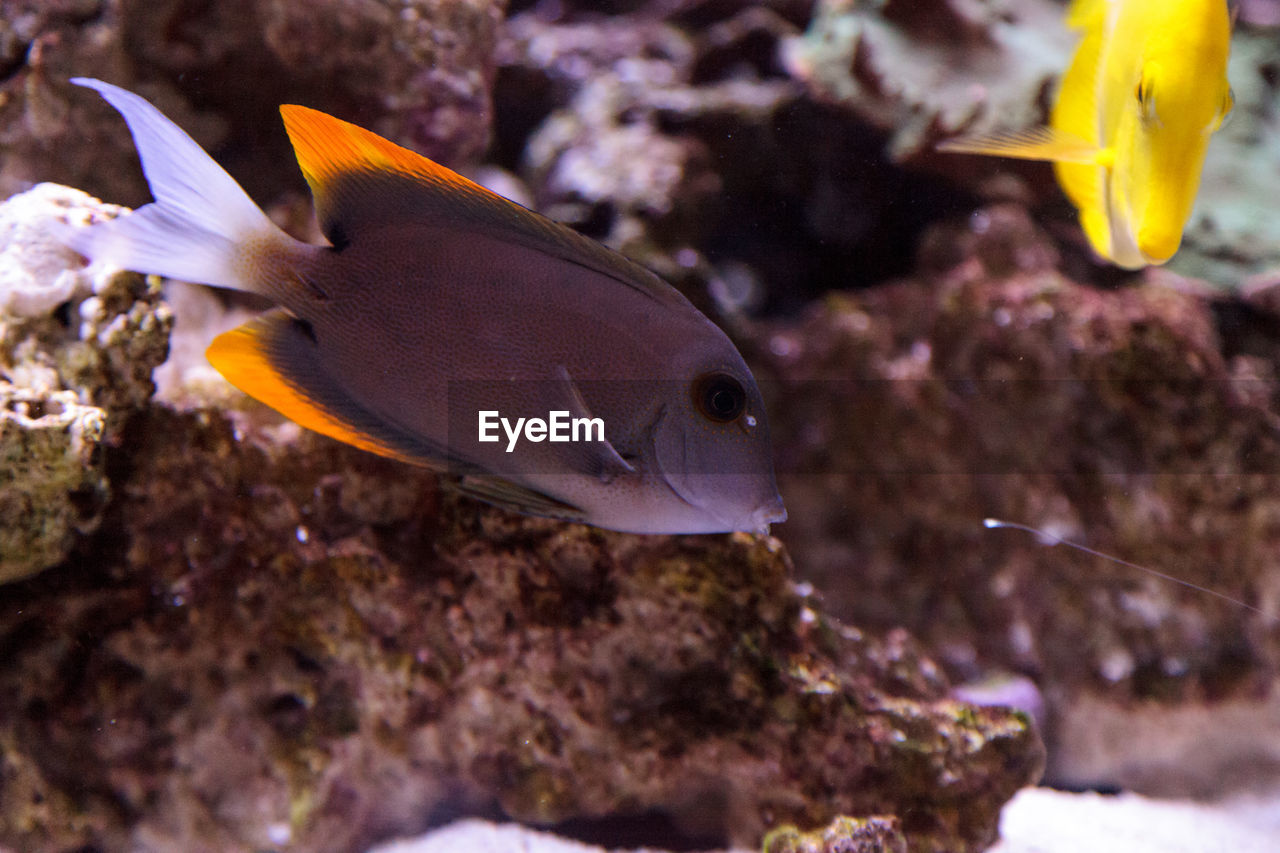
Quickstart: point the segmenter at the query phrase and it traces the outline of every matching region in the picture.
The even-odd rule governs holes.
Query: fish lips
[[[699,532],[721,532],[744,531],[767,535],[770,524],[786,521],[787,511],[777,490],[766,431],[759,436],[763,446],[746,453],[737,453],[723,460],[725,464],[717,466],[691,452],[688,431],[667,416],[664,410],[652,432],[653,471],[681,501],[696,513]]]

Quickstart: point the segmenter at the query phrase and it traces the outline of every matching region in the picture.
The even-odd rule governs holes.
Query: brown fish
[[[121,112],[132,131],[155,201],[127,216],[67,232],[67,243],[90,259],[142,272],[262,294],[280,307],[217,338],[207,352],[211,363],[237,387],[304,426],[372,452],[441,470],[465,493],[508,508],[626,531],[656,533],[763,531],[786,516],[775,483],[762,398],[751,373],[728,338],[680,294],[647,270],[580,235],[366,130],[299,105],[280,108],[329,245],[306,244],[283,233],[194,141],[143,98],[98,80],[72,80],[95,90]]]

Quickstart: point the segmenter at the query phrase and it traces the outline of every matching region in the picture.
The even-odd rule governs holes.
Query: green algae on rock
[[[135,274],[103,269],[83,270],[80,259],[54,238],[47,224],[118,215],[120,208],[102,204],[77,191],[45,183],[0,205],[0,518],[0,582],[16,580],[38,572],[66,557],[78,536],[91,532],[99,524],[110,488],[103,469],[102,444],[118,438],[128,413],[145,404],[153,391],[149,371],[163,360],[167,350],[169,316],[156,290]]]
[[[782,827],[767,834],[762,844],[762,853],[907,853],[908,847],[907,840],[897,819],[880,817],[860,818],[839,817],[823,828],[805,833],[791,826]]]
[[[97,459],[106,415],[99,407],[80,405],[74,392],[60,391],[38,394],[0,380],[0,519],[0,583],[22,579],[62,560],[69,551],[77,534],[88,533],[96,526],[108,487]]]

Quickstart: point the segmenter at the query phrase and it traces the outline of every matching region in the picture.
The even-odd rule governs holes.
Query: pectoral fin
[[[1032,129],[959,137],[943,141],[936,146],[936,150],[951,153],[965,153],[1007,157],[1011,158],[1097,165],[1108,156],[1106,150],[1082,138],[1051,127],[1041,126]]]
[[[602,441],[583,441],[573,446],[578,456],[579,470],[597,477],[604,482],[608,482],[621,475],[634,474],[637,470],[621,456],[608,438],[608,424],[605,424],[605,435]],[[568,410],[573,418],[590,418],[594,417],[577,384],[564,365],[557,365],[557,374],[561,383],[559,403]]]

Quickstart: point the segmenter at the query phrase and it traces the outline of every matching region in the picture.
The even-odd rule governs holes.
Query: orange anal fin
[[[348,397],[330,380],[325,379],[313,352],[314,344],[296,321],[281,311],[273,311],[217,337],[206,351],[208,360],[227,380],[248,395],[274,409],[301,426],[372,453],[410,463],[438,467],[439,462],[421,450],[404,446],[409,443],[378,434],[378,420]]]

